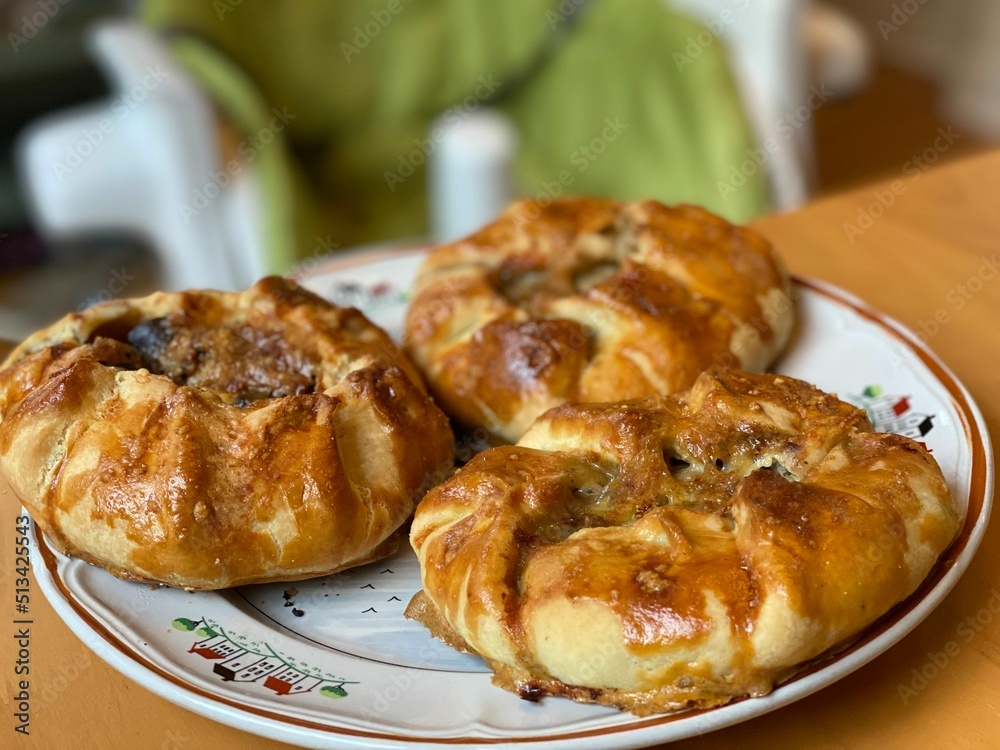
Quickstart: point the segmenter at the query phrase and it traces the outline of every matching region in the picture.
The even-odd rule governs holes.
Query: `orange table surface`
[[[920,173],[902,172],[893,180],[819,201],[791,213],[766,217],[753,225],[773,242],[793,273],[821,278],[847,289],[914,330],[929,335],[929,345],[952,368],[981,407],[992,435],[1000,437],[1000,151]],[[724,730],[670,745],[676,750],[800,748],[1000,748],[1000,520],[993,519],[977,557],[954,590],[925,622],[882,656],[832,686],[780,710]],[[0,586],[0,609],[7,623],[0,633],[0,667],[4,676],[4,710],[0,722],[0,748],[146,748],[150,750],[274,748],[288,747],[222,725],[182,709],[128,680],[92,654],[56,615],[32,581],[31,711],[30,736],[15,733],[10,701],[15,694],[14,576],[5,575]],[[7,487],[0,488],[0,516],[5,528],[0,559],[5,570],[14,565],[14,520],[20,509]],[[928,681],[913,678],[940,652],[948,658]],[[981,625],[970,640],[962,624],[978,615]]]

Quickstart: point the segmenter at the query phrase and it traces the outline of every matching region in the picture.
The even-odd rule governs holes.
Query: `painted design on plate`
[[[267,627],[276,625],[306,641],[338,655],[386,665],[399,669],[419,669],[454,672],[489,672],[480,658],[459,652],[430,636],[425,627],[403,616],[406,606],[421,586],[419,563],[408,543],[403,543],[394,555],[379,561],[326,576],[297,582],[293,586],[279,582],[241,587],[232,591],[233,600]]]
[[[229,632],[213,619],[203,617],[197,620],[182,617],[172,620],[173,628],[185,632],[192,632],[199,637],[187,651],[213,663],[212,671],[225,682],[256,683],[280,696],[313,692],[328,698],[337,699],[349,696],[344,685],[360,683],[341,678],[319,670],[275,650],[268,643],[249,640],[245,636]]]
[[[367,313],[385,307],[395,305],[405,305],[409,299],[409,290],[395,285],[391,280],[381,279],[370,283],[363,283],[355,281],[338,281],[324,290],[324,296],[336,305],[344,307],[354,307]]]
[[[884,393],[880,385],[874,384],[866,387],[860,395],[848,395],[847,400],[854,405],[865,410],[875,430],[879,432],[896,433],[920,442],[934,427],[934,420],[938,415],[919,412],[913,409],[911,402],[913,397],[909,395],[896,395]]]

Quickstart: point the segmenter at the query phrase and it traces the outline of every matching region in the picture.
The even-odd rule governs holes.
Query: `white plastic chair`
[[[18,139],[19,166],[37,227],[47,239],[57,241],[95,232],[122,231],[140,236],[159,259],[164,289],[207,287],[230,289],[246,287],[265,272],[262,238],[258,222],[259,195],[254,170],[241,170],[224,190],[213,190],[212,175],[221,169],[216,119],[207,95],[154,35],[132,23],[117,23],[96,27],[88,41],[114,92],[111,99],[44,117],[30,125]],[[198,193],[209,199],[199,210]]]

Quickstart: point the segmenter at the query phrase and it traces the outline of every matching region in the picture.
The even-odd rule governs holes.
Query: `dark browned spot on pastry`
[[[468,357],[474,367],[486,362],[496,363],[483,376],[478,396],[486,401],[499,402],[506,394],[544,389],[567,394],[579,379],[580,373],[590,354],[590,344],[581,324],[567,320],[533,320],[525,321],[497,320],[477,331],[470,341]]]
[[[545,694],[544,690],[534,683],[519,685],[518,690],[519,697],[530,702],[537,702],[541,700]]]

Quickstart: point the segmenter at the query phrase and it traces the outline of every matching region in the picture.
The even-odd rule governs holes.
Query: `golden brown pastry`
[[[292,580],[321,575],[391,554],[397,544],[397,528],[408,518],[424,489],[442,478],[452,461],[453,438],[446,418],[424,392],[420,378],[386,335],[356,310],[337,307],[283,279],[272,276],[241,293],[191,291],[109,302],[67,317],[29,338],[11,354],[0,373],[0,469],[42,530],[60,551],[102,566],[120,577],[194,589],[213,589],[272,580]]]
[[[515,441],[543,411],[567,401],[600,402],[668,394],[690,387],[699,373],[714,364],[762,372],[786,344],[794,321],[788,281],[780,262],[765,238],[693,206],[668,207],[653,200],[631,205],[596,199],[557,200],[543,208],[533,201],[516,202],[497,220],[471,236],[433,251],[420,269],[406,323],[406,347],[444,411],[469,426],[484,427],[505,440]]]
[[[452,645],[481,654],[495,673],[494,682],[527,698],[556,695],[618,707],[640,714],[723,704],[738,696],[762,696],[812,658],[850,639],[917,588],[955,536],[960,521],[938,465],[920,444],[898,435],[874,433],[863,412],[802,382],[785,377],[723,370],[703,374],[690,391],[666,398],[597,405],[563,405],[542,416],[517,444],[484,451],[420,502],[410,532],[421,565],[423,586],[407,612]]]

